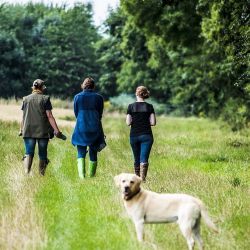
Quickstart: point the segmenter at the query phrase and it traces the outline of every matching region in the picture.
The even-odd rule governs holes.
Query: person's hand
[[[58,138],[64,140],[68,139],[67,138],[64,134],[61,133],[63,132],[57,131],[59,132],[54,132],[54,135]]]

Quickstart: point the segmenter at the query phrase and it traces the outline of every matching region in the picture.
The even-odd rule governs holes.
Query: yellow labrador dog
[[[202,217],[207,226],[216,232],[218,232],[216,227],[209,217],[205,207],[202,202],[202,201],[192,196],[184,194],[160,194],[142,189],[140,186],[142,179],[134,174],[123,173],[114,177],[115,182],[118,187],[120,187],[125,207],[129,215],[132,219],[136,227],[137,237],[139,241],[143,241],[143,228],[145,223],[164,223],[177,222],[183,235],[186,239],[189,250],[194,249],[195,240],[197,241],[199,249],[203,249],[203,243],[200,234],[200,219]]]

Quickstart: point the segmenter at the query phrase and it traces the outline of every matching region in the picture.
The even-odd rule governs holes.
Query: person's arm
[[[59,129],[57,125],[56,121],[53,115],[51,110],[46,110],[46,114],[48,118],[48,120],[50,124],[54,130],[54,135],[58,138],[64,140],[68,139],[67,138]]]
[[[23,117],[21,118],[20,127],[19,134],[17,135],[22,136],[23,126]]]
[[[21,107],[22,113],[22,115],[20,123],[20,127],[18,135],[21,136],[22,136],[23,132],[23,116],[24,102],[23,102]]]
[[[104,101],[102,96],[100,96],[99,101],[99,105],[97,106],[99,106],[98,110],[100,118],[101,121],[103,113],[104,105]]]
[[[132,116],[129,114],[127,114],[126,119],[126,123],[129,127],[132,123]]]
[[[77,98],[75,95],[74,100],[74,112],[76,119],[78,115],[77,99]]]
[[[132,114],[131,110],[131,106],[129,103],[127,110],[126,123],[129,127],[132,123],[132,118],[131,114]]]
[[[54,131],[54,135],[58,138],[64,140],[68,139],[67,138],[66,136],[62,134],[62,133],[59,129],[57,125],[56,121],[52,113],[52,105],[50,101],[50,98],[47,98],[46,102],[44,106],[48,120],[50,124]]]
[[[54,134],[57,135],[59,132],[60,134],[60,131],[58,127],[55,119],[53,115],[51,110],[46,110],[46,114],[48,118],[50,124],[54,130]]]
[[[155,126],[156,124],[156,120],[155,113],[151,113],[149,118],[150,122],[151,127],[152,126]]]

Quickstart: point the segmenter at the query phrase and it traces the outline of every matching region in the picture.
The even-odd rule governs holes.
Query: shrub
[[[239,104],[236,100],[230,99],[229,99],[225,105],[222,112],[221,118],[227,122],[230,126],[232,130],[233,131],[237,131],[242,129],[246,127],[250,117],[247,111],[247,107],[243,104]]]
[[[118,96],[114,97],[112,97],[108,100],[110,101],[109,111],[113,111],[126,112],[127,108],[129,104],[135,102],[135,98],[133,95],[125,94],[123,93]],[[167,113],[167,109],[165,104],[158,103],[156,100],[149,98],[147,101],[147,102],[152,104],[154,107],[156,114],[163,114]]]

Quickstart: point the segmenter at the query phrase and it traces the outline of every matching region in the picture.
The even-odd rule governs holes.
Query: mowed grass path
[[[106,116],[103,121],[108,145],[99,155],[99,164],[96,177],[92,179],[78,180],[76,164],[76,151],[70,142],[71,128],[62,129],[69,136],[66,142],[56,139],[52,140],[49,145],[49,155],[50,163],[45,177],[38,176],[37,155],[33,167],[33,175],[28,177],[24,175],[21,159],[23,155],[23,140],[17,136],[18,130],[18,123],[0,122],[0,249],[101,249],[127,250],[134,249],[166,249],[173,250],[186,249],[186,243],[176,224],[145,225],[145,234],[148,243],[141,244],[137,243],[134,225],[127,216],[122,203],[119,192],[114,185],[113,177],[122,172],[133,172],[133,161],[128,139],[129,129],[125,124],[124,117]],[[187,193],[198,197],[204,201],[210,213],[220,230],[220,234],[213,234],[202,222],[202,235],[206,249],[224,250],[231,249],[248,250],[250,245],[250,203],[249,199],[250,191],[250,143],[249,130],[241,133],[233,133],[226,127],[219,123],[203,119],[165,118],[158,118],[158,125],[153,128],[155,141],[150,158],[150,166],[147,183],[143,184],[144,188],[158,192]]]

